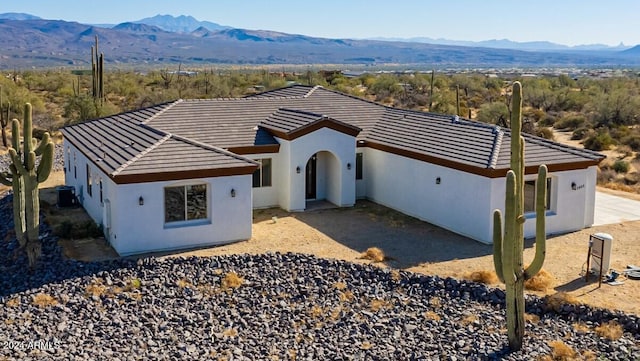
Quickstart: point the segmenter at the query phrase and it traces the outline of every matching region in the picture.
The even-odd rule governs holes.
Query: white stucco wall
[[[250,238],[252,221],[252,175],[246,175],[197,179],[184,181],[152,182],[148,183],[116,185],[111,179],[90,164],[93,181],[93,195],[89,197],[86,191],[86,167],[87,159],[71,145],[67,144],[65,148],[65,163],[70,161],[66,159],[68,147],[71,151],[71,161],[71,171],[65,171],[65,184],[76,188],[76,195],[82,190],[83,200],[82,205],[93,220],[98,224],[104,225],[108,240],[117,252],[121,255],[187,248],[226,243]],[[208,219],[178,226],[164,223],[164,187],[207,183],[207,193]],[[98,182],[101,177],[103,182],[103,202],[100,204]],[[73,175],[73,152],[76,152],[77,178]],[[231,197],[231,189],[235,189],[237,197]],[[143,197],[144,205],[139,205],[139,197]],[[111,223],[106,222],[109,217]]]
[[[103,210],[104,200],[113,197],[113,188],[114,184],[109,177],[86,158],[81,152],[77,151],[75,147],[69,143],[64,143],[65,165],[70,164],[70,171],[66,171],[69,167],[65,166],[65,184],[75,188],[76,195],[82,206],[96,223],[100,225],[103,223]],[[92,194],[89,195],[86,182],[86,164],[90,164],[89,165],[92,182]],[[103,202],[100,201],[100,181],[102,181],[102,198]],[[75,166],[76,168],[74,173],[74,153],[75,155]],[[66,158],[70,156],[71,160]]]
[[[550,173],[551,181],[551,207],[546,213],[546,234],[558,234],[582,229],[589,226],[593,223],[595,200],[596,166],[585,169]],[[504,178],[492,179],[492,209],[500,209],[504,213],[504,196],[506,188],[506,182]],[[524,226],[525,239],[535,237],[535,213],[525,214],[526,218]],[[526,175],[525,180],[535,180],[537,175]],[[576,184],[576,190],[571,189],[572,182]]]
[[[363,177],[367,187],[366,196],[371,200],[441,227],[486,243],[491,242],[491,211],[490,207],[491,189],[491,180],[487,178],[369,148],[364,157]],[[435,183],[439,176],[440,184]]]
[[[306,208],[305,189],[305,169],[307,162],[311,156],[319,152],[328,152],[332,154],[320,153],[322,160],[317,169],[318,178],[320,178],[320,173],[324,171],[323,178],[318,180],[318,186],[317,191],[326,195],[327,200],[339,206],[353,206],[355,202],[355,137],[327,128],[322,128],[313,132],[290,141],[279,139],[280,147],[280,160],[284,167],[282,174],[286,177],[281,181],[282,186],[279,197],[281,207],[289,211],[302,211]],[[296,172],[296,167],[300,167],[301,173]],[[351,169],[347,169],[347,163],[351,163]]]
[[[111,202],[112,222],[111,243],[119,254],[124,255],[154,251],[169,250],[227,243],[233,241],[249,239],[251,235],[252,217],[252,194],[251,190],[252,180],[251,175],[208,178],[180,181],[154,182],[139,184],[130,184],[118,185],[118,199]],[[207,193],[208,219],[189,222],[179,225],[164,222],[164,187],[207,183]],[[144,205],[138,205],[139,196],[144,198]],[[231,197],[230,190],[235,189],[237,197]]]
[[[247,155],[245,156],[253,160],[270,158],[272,162],[272,185],[268,187],[260,187],[253,188],[253,208],[262,208],[275,207],[280,204],[280,193],[282,190],[282,182],[285,177],[283,163],[280,153],[264,153],[262,154],[255,154]]]

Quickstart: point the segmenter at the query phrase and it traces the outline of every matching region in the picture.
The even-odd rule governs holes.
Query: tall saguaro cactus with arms
[[[496,273],[501,281],[505,283],[506,291],[506,304],[508,339],[510,349],[515,351],[521,348],[524,335],[524,282],[537,274],[542,267],[545,258],[546,238],[545,224],[547,167],[543,165],[539,166],[535,192],[536,232],[536,250],[534,259],[526,269],[523,265],[524,235],[524,168],[524,139],[521,134],[522,89],[520,82],[514,82],[513,87],[511,124],[511,157],[510,168],[506,177],[506,189],[504,223],[504,234],[502,227],[503,216],[500,210],[494,210],[493,256]]]
[[[12,161],[9,171],[0,173],[0,183],[11,186],[14,194],[13,198],[14,220],[16,236],[21,248],[26,250],[29,260],[30,268],[34,266],[41,253],[41,245],[39,237],[39,195],[38,184],[44,182],[48,177],[52,169],[54,146],[48,133],[45,133],[40,142],[32,138],[32,113],[31,104],[27,103],[24,109],[23,134],[23,149],[20,151],[20,133],[19,128],[20,124],[17,119],[12,119],[12,146],[8,149]],[[36,156],[41,156],[40,163],[36,166]]]

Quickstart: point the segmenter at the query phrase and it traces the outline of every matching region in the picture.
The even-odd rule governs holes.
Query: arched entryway
[[[305,201],[320,200],[325,200],[337,205],[341,205],[341,181],[342,177],[340,163],[339,159],[332,153],[328,151],[321,151],[312,155],[307,161],[305,169]]]

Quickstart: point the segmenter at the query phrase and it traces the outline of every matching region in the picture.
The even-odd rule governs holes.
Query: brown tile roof
[[[353,136],[357,136],[361,129],[350,124],[338,121],[327,116],[315,113],[292,109],[281,108],[267,117],[264,121],[260,122],[259,126],[265,129],[276,136],[283,139],[291,140],[310,133],[323,127],[327,127]]]
[[[76,134],[73,143],[86,143],[90,137],[105,137],[94,133],[116,132],[121,140],[136,137],[147,142],[136,147],[145,149],[167,134],[179,135],[183,141],[189,140],[197,144],[226,149],[237,154],[278,152],[279,147],[274,135],[285,139],[315,127],[329,126],[356,136],[359,146],[366,146],[489,177],[503,176],[509,168],[510,131],[495,126],[445,115],[396,109],[320,87],[293,86],[242,98],[226,99],[182,100],[99,120],[90,132],[80,125],[65,128],[65,136]],[[544,163],[553,171],[584,168],[598,163],[605,157],[595,152],[574,148],[525,134],[527,172],[534,172],[537,165]],[[136,154],[121,152],[119,162]],[[144,173],[143,161],[136,170]],[[144,127],[135,127],[130,123],[143,123]],[[112,124],[110,128],[102,123]],[[223,162],[216,164],[222,167]]]
[[[172,107],[176,103],[168,103],[141,110],[120,114],[66,127],[62,129],[66,141],[71,143],[117,183],[135,183],[151,181],[184,179],[241,174],[250,174],[258,167],[256,162],[219,148],[158,130],[146,125],[145,121]]]

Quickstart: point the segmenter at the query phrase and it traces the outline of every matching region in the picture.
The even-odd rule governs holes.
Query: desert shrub
[[[371,247],[366,250],[360,257],[361,259],[365,259],[370,260],[374,262],[381,262],[385,260],[386,258],[384,253],[380,248],[376,247]]]
[[[545,113],[543,117],[538,121],[538,125],[546,127],[549,127],[554,126],[555,122],[557,121],[557,117],[548,113]]]
[[[63,220],[55,229],[54,227],[54,232],[58,237],[63,238],[70,238],[72,233],[73,227],[73,223],[67,220]]]
[[[625,174],[624,179],[625,184],[628,185],[635,185],[639,183],[640,183],[640,173],[636,172],[633,172]]]
[[[621,160],[616,160],[613,165],[612,168],[616,173],[627,173],[629,170],[629,163],[625,161]]]
[[[600,184],[604,184],[612,181],[616,179],[617,174],[613,169],[607,168],[603,168],[598,172],[597,177],[597,183]]]
[[[605,131],[601,131],[590,135],[585,139],[584,144],[584,148],[596,151],[606,150],[610,148],[610,146],[614,144],[614,140],[606,129]]]
[[[564,116],[556,121],[552,126],[557,129],[562,129],[575,130],[584,126],[587,119],[582,115],[574,115],[570,115]]]
[[[537,122],[544,118],[546,114],[543,110],[534,108],[528,108],[524,110],[523,111],[523,116],[532,120],[535,122]]]
[[[535,135],[539,137],[551,140],[555,139],[554,138],[554,136],[553,132],[550,128],[544,127],[536,127],[535,131]]]
[[[557,360],[561,361],[578,360],[578,353],[569,346],[560,340],[556,340],[548,343],[551,348],[551,354],[543,357],[540,359],[545,361],[550,360],[554,361]]]
[[[47,130],[40,128],[33,128],[32,132],[32,136],[37,139],[39,139],[41,140],[44,135],[45,132],[47,132]]]
[[[241,286],[244,282],[244,279],[234,272],[228,272],[222,280],[221,283],[222,288],[225,289],[237,288]]]
[[[601,337],[606,338],[610,340],[616,340],[620,338],[623,334],[623,330],[622,326],[615,321],[609,321],[611,322],[604,323],[599,326],[595,328],[595,332]]]
[[[627,146],[631,149],[636,152],[640,151],[640,134],[633,134],[622,138],[621,143]]]
[[[572,132],[571,139],[572,140],[581,140],[585,138],[590,131],[590,129],[585,127],[580,127]]]
[[[620,145],[616,147],[615,151],[621,155],[621,156],[618,157],[621,159],[623,159],[632,155],[633,153],[632,149],[629,146],[625,145]]]
[[[553,310],[557,312],[561,310],[563,305],[569,304],[574,305],[580,304],[576,297],[572,295],[565,292],[557,292],[556,294],[550,295],[544,297],[545,308],[549,310]]]
[[[47,294],[41,293],[40,293],[33,296],[32,297],[32,303],[37,306],[41,308],[45,308],[46,307],[55,305],[58,303],[56,299],[51,296]]]
[[[103,236],[102,226],[97,224],[91,220],[87,220],[76,225],[73,230],[73,234],[74,238],[94,238]]]
[[[545,291],[552,285],[553,279],[552,275],[548,271],[541,269],[535,276],[530,279],[526,280],[524,285],[527,290],[541,291]]]
[[[471,281],[476,282],[487,284],[494,284],[498,282],[498,278],[496,272],[494,271],[483,270],[479,271],[476,271],[464,276],[464,278]]]

